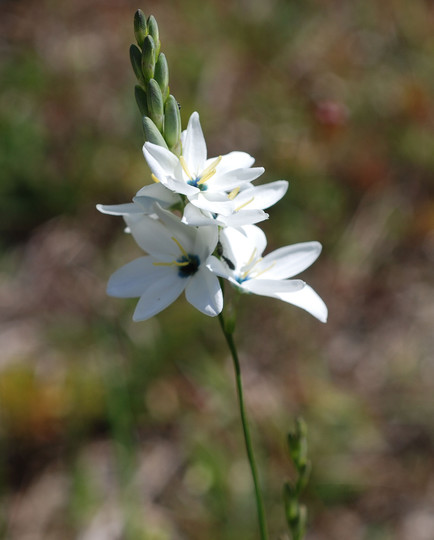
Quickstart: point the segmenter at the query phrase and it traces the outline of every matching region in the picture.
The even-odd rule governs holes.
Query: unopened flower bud
[[[152,15],[148,17],[147,24],[148,31],[149,33],[152,37],[154,41],[156,53],[156,57],[158,57],[160,50],[159,30],[157,22],[154,16],[152,16]]]
[[[145,141],[167,148],[167,145],[163,137],[158,129],[152,120],[148,116],[144,116],[142,122],[145,137]]]
[[[144,86],[146,82],[144,76],[142,72],[142,55],[140,51],[136,45],[130,45],[130,58],[133,70],[139,82]]]
[[[169,71],[167,61],[165,56],[162,52],[158,57],[155,67],[154,78],[158,83],[160,87],[163,97],[163,101],[165,102],[169,94]]]
[[[135,98],[140,111],[143,117],[144,116],[148,116],[147,98],[146,93],[142,87],[136,84],[135,89]]]
[[[150,79],[147,88],[147,105],[150,117],[160,132],[163,130],[163,123],[164,107],[162,93],[159,85],[155,79]]]
[[[139,8],[136,12],[134,16],[134,32],[137,43],[141,48],[145,38],[148,32],[147,27],[146,18],[143,12]]]
[[[180,138],[181,130],[181,123],[179,109],[177,102],[173,95],[170,95],[166,102],[164,111],[165,115],[164,130],[164,136],[169,148],[169,149],[173,149],[178,142]]]
[[[156,54],[155,53],[155,44],[153,38],[149,35],[147,35],[144,40],[143,43],[141,61],[141,66],[144,77],[147,82],[154,77],[155,63]]]

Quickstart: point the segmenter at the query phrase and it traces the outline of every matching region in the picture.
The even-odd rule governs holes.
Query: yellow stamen
[[[189,261],[182,262],[174,261],[176,260],[169,262],[153,262],[153,265],[158,266],[181,266],[187,266],[189,263]]]
[[[222,158],[222,156],[219,156],[204,169],[201,174],[201,178],[202,178],[209,175],[208,174],[212,171],[214,172],[211,174],[215,174],[215,170],[217,166],[220,162]]]
[[[271,265],[266,268],[255,275],[255,279],[256,278],[261,275],[268,271],[273,267],[275,266],[276,262],[275,260]],[[260,260],[262,260],[261,258]]]
[[[234,188],[228,195],[228,198],[231,200],[233,200],[238,194],[240,190],[240,187],[236,187],[238,188]]]
[[[216,169],[211,169],[213,170],[209,171],[206,175],[202,176],[200,180],[196,183],[199,185],[203,184],[207,181],[216,173]]]
[[[179,160],[184,171],[190,180],[192,179],[192,175],[190,173],[185,159],[184,156],[180,156],[179,159]]]
[[[152,172],[151,176],[152,180],[156,183],[160,183],[160,181]]]
[[[175,237],[171,237],[171,238],[178,246],[181,252],[184,256],[188,258],[188,253],[186,251]]]
[[[250,257],[247,263],[246,262],[246,266],[249,266],[253,261],[255,257],[257,250],[258,249],[254,248]],[[261,260],[263,259],[258,259]]]
[[[235,212],[237,212],[243,208],[251,203],[254,199],[254,197],[252,197],[252,198],[243,204],[239,206],[239,207],[235,209]]]

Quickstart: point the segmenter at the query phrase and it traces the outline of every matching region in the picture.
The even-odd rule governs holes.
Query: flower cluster
[[[130,204],[96,206],[103,213],[123,216],[129,232],[146,254],[122,267],[111,276],[107,288],[108,294],[118,297],[140,297],[133,317],[135,321],[145,320],[159,313],[179,297],[184,290],[188,302],[206,315],[217,316],[223,308],[223,297],[219,278],[225,278],[241,292],[273,297],[301,307],[323,322],[327,320],[327,308],[315,291],[300,279],[291,279],[310,266],[321,253],[321,245],[317,242],[307,242],[283,247],[263,256],[267,241],[264,233],[256,224],[268,218],[265,210],[282,198],[287,191],[288,183],[282,180],[256,186],[252,182],[265,172],[262,167],[253,167],[254,160],[248,153],[235,151],[222,156],[209,158],[198,115],[195,111],[191,116],[186,130],[181,133],[179,155],[165,145],[147,141],[143,147],[143,154],[149,166],[154,183],[139,190]]]

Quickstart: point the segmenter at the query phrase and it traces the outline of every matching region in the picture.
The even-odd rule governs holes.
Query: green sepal
[[[173,150],[180,142],[181,129],[181,125],[179,109],[177,102],[173,95],[170,95],[167,100],[165,105],[164,112],[164,137],[168,145],[169,149]]]
[[[146,82],[147,82],[154,77],[155,65],[156,59],[155,48],[155,44],[151,35],[147,35],[144,40],[142,49],[141,62],[141,68]]]
[[[156,58],[157,58],[160,52],[160,46],[161,46],[159,38],[159,30],[157,22],[154,16],[152,16],[152,15],[148,17],[147,24],[149,35],[151,35],[154,41],[156,53]]]
[[[146,142],[150,142],[163,147],[167,149],[167,145],[163,137],[158,129],[152,120],[148,116],[144,116],[142,120],[143,129],[145,137]]]
[[[160,132],[162,132],[163,128],[164,108],[163,99],[160,87],[158,83],[155,79],[150,79],[147,88],[147,105],[150,117]]]
[[[142,116],[148,116],[147,97],[146,93],[142,87],[136,84],[134,94],[135,92],[135,99]]]
[[[145,78],[142,71],[142,54],[136,45],[132,44],[130,47],[130,58],[133,69],[137,79],[142,85],[146,84]]]
[[[137,43],[140,48],[143,46],[143,42],[145,38],[148,33],[146,18],[143,12],[139,8],[134,15],[134,32]]]
[[[296,484],[296,489],[297,493],[301,493],[301,492],[306,486],[308,482],[310,475],[312,466],[310,461],[307,461],[307,463],[301,467],[298,468],[298,476],[299,474]]]
[[[167,61],[163,52],[158,57],[155,67],[154,76],[155,79],[158,83],[160,87],[163,97],[163,101],[166,102],[169,94],[169,71]]]

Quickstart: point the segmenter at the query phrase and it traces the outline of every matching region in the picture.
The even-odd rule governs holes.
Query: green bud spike
[[[147,97],[146,93],[142,87],[136,84],[135,89],[135,98],[140,111],[143,117],[144,116],[148,116]]]
[[[139,8],[136,12],[134,16],[134,32],[137,43],[141,49],[144,39],[148,33],[146,18],[143,12]]]
[[[144,116],[142,121],[145,138],[146,141],[156,144],[165,148],[167,148],[167,145],[163,137],[154,123],[148,116]]]
[[[142,72],[142,54],[136,45],[130,45],[130,58],[133,69],[136,76],[139,82],[143,85],[147,84],[146,83],[144,76]]]
[[[160,87],[163,96],[163,100],[165,103],[169,94],[169,71],[167,61],[165,56],[162,52],[158,57],[155,67],[154,78],[158,83]]]
[[[167,100],[165,106],[164,112],[165,116],[164,129],[164,137],[168,145],[169,149],[173,150],[180,141],[181,127],[179,108],[176,100],[173,95],[170,95]]]
[[[141,63],[141,67],[144,77],[147,82],[154,77],[155,63],[156,59],[155,50],[155,44],[153,38],[149,35],[147,35],[144,40],[142,50]]]
[[[147,89],[147,105],[150,117],[160,132],[164,131],[163,130],[164,107],[162,94],[159,85],[155,79],[150,79]]]
[[[160,50],[159,30],[157,22],[154,16],[153,17],[152,15],[148,17],[147,24],[149,34],[151,35],[154,40],[156,53],[156,57],[158,57]]]

